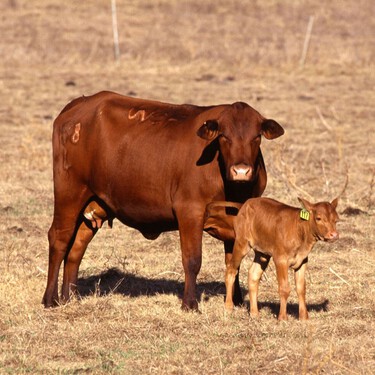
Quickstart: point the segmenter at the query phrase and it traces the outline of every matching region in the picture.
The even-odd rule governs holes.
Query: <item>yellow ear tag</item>
[[[303,221],[304,220],[308,221],[310,216],[309,210],[308,212],[306,209],[301,209],[300,213],[300,217]]]

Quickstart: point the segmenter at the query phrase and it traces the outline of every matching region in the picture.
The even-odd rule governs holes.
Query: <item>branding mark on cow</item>
[[[79,123],[78,122],[75,126],[73,135],[71,136],[71,140],[73,144],[74,144],[78,143],[80,135],[81,124]]]
[[[131,110],[130,108],[128,115],[128,119],[133,120],[137,120],[141,121],[141,122],[145,120],[146,114],[145,110],[137,110],[136,108],[132,108]]]

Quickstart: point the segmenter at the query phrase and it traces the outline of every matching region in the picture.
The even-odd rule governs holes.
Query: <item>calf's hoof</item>
[[[226,302],[224,306],[225,308],[225,314],[228,314],[229,315],[233,313],[234,309],[234,304],[230,302]]]
[[[280,316],[279,314],[278,319],[278,321],[287,321],[288,319],[286,315],[285,315]]]
[[[259,319],[259,311],[250,311],[250,317],[255,319]]]

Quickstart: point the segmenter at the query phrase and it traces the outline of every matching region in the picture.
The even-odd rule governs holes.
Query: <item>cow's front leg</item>
[[[238,267],[238,271],[236,274],[233,289],[233,303],[235,306],[239,306],[243,304],[243,298],[240,286],[239,279],[239,269]],[[225,261],[226,269],[232,260],[232,258],[234,243],[233,241],[225,241],[224,243],[225,255]]]
[[[176,215],[178,220],[182,257],[182,261],[185,274],[185,283],[182,304],[182,309],[187,310],[198,310],[198,304],[196,296],[196,279],[201,267],[202,259],[202,245],[203,223],[203,214],[204,210],[195,210],[195,215],[193,210],[190,206],[185,209],[176,210]]]

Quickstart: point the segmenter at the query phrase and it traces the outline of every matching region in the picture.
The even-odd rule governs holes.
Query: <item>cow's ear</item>
[[[216,138],[219,134],[219,126],[217,121],[215,120],[208,120],[198,129],[197,134],[200,137],[206,140],[210,141]]]
[[[263,121],[262,126],[261,134],[265,136],[268,139],[274,139],[279,137],[283,135],[284,134],[284,130],[281,125],[280,125],[275,121],[271,119],[267,119]]]

